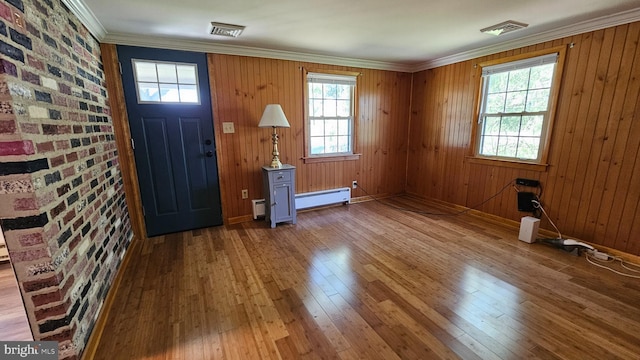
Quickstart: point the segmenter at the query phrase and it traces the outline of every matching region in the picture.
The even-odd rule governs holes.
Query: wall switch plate
[[[235,133],[234,123],[232,122],[223,122],[223,133]]]
[[[241,191],[242,199],[247,199],[248,197],[248,189],[244,189]]]

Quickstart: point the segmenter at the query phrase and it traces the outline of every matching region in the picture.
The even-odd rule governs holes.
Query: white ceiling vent
[[[245,28],[245,26],[213,22],[211,22],[212,27],[210,33],[210,34],[219,36],[234,37],[238,37],[242,33]]]
[[[481,32],[497,36],[503,34],[524,28],[528,27],[528,24],[518,22],[510,20],[480,30]]]

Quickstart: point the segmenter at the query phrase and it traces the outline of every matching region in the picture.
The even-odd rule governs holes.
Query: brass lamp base
[[[273,144],[273,153],[272,151],[273,157],[270,166],[272,168],[281,168],[282,164],[279,158],[279,153],[277,145],[278,143],[278,136],[276,132],[276,128],[277,127],[273,126],[272,140]]]

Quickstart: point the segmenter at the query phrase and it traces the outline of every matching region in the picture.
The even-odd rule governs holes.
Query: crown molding
[[[98,19],[89,7],[85,4],[83,0],[61,0],[81,22],[98,41],[99,43],[104,39],[107,34],[106,30]]]
[[[537,44],[561,38],[633,22],[640,21],[640,8],[633,9],[614,14],[580,22],[544,32],[510,40],[497,44],[461,52],[415,64],[409,64],[332,56],[299,52],[269,49],[214,43],[204,40],[180,39],[176,38],[119,33],[108,33],[88,6],[81,0],[61,0],[63,2],[99,42],[136,46],[233,55],[318,63],[343,66],[405,72],[411,73],[464,61],[500,52]]]
[[[316,54],[259,48],[215,43],[205,40],[182,39],[176,38],[138,35],[122,33],[109,33],[102,42],[123,45],[149,47],[156,48],[232,55],[267,58],[285,60],[317,63],[344,66],[404,72],[411,72],[413,66],[405,64],[352,58],[339,57]]]
[[[413,67],[410,72],[416,72],[460,62],[513,49],[537,44],[562,38],[615,26],[626,24],[640,20],[640,8],[639,8],[580,22],[555,29],[532,35],[507,41],[497,44],[467,51],[423,62]]]

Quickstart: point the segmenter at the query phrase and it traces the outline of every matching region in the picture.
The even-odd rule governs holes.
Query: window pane
[[[532,90],[528,92],[527,98],[526,111],[531,112],[546,111],[548,106],[548,102],[550,91],[550,89],[542,89],[540,90]]]
[[[187,103],[197,103],[199,102],[198,95],[198,90],[196,86],[197,85],[179,85],[180,102]]]
[[[536,137],[521,137],[518,144],[517,157],[523,159],[537,159],[540,139]]]
[[[337,85],[333,84],[324,84],[323,87],[324,90],[323,95],[326,98],[336,99],[337,97]]]
[[[507,157],[515,157],[518,143],[518,137],[508,137],[500,137],[498,143],[498,150],[497,155]]]
[[[343,152],[341,153],[349,152],[351,151],[350,146],[350,136],[339,136],[338,139],[338,152]]]
[[[325,123],[325,135],[337,135],[338,133],[338,122],[339,121],[331,119],[333,120],[326,120]]]
[[[336,100],[324,100],[323,105],[324,116],[327,117],[334,117],[336,116],[336,112],[337,102]]]
[[[337,98],[340,99],[351,99],[351,86],[347,85],[338,85],[337,88]]]
[[[483,155],[491,156],[495,156],[497,153],[498,140],[498,136],[483,136],[482,139],[482,144],[480,153]]]
[[[491,94],[501,92],[506,92],[507,88],[508,72],[496,74],[490,76],[489,81],[488,93]]]
[[[338,137],[336,136],[327,136],[329,137],[325,137],[325,153],[337,153],[338,151]]]
[[[320,120],[311,120],[310,123],[310,136],[324,136],[324,121]]]
[[[500,121],[501,117],[485,117],[484,122],[484,129],[483,134],[488,135],[499,135],[500,131]]]
[[[527,69],[515,70],[509,72],[509,76],[508,91],[512,91],[525,90],[528,88],[529,80],[529,72],[530,72],[529,68],[525,68]]]
[[[555,64],[547,64],[545,65],[538,66],[531,68],[531,74],[529,88],[531,89],[550,88],[552,83],[553,73],[555,69]]]
[[[167,64],[159,63],[157,64],[158,78],[159,82],[172,83],[177,84],[176,70],[176,66],[173,64]]]
[[[324,137],[311,137],[310,140],[310,147],[311,154],[316,155],[325,153],[324,148]]]
[[[344,119],[342,119],[338,121],[338,134],[341,135],[350,135],[350,120]]]
[[[520,129],[520,116],[511,117],[503,117],[500,129],[500,135],[509,135],[518,136]]]
[[[521,91],[517,92],[511,92],[507,93],[506,99],[505,112],[509,113],[520,112],[524,111],[525,107],[525,103],[527,92],[525,91]]]
[[[543,126],[544,116],[541,115],[537,116],[526,116],[522,117],[522,121],[520,135],[523,136],[531,136],[540,137],[542,134],[542,130]]]
[[[156,83],[138,83],[139,101],[146,102],[155,102],[160,101],[159,92],[158,87]]]
[[[180,98],[179,100],[178,88],[177,84],[159,84],[160,88],[160,98],[162,102],[179,102]]]
[[[310,84],[309,85],[309,94],[311,98],[322,98],[323,91],[322,90],[322,84],[312,83]]]
[[[337,103],[337,116],[342,117],[346,117],[350,116],[351,112],[351,108],[350,104],[351,104],[350,100],[338,100]]]
[[[155,63],[138,61],[134,61],[134,63],[136,74],[136,80],[139,82],[158,82],[157,78],[156,69]]]
[[[487,96],[487,100],[486,113],[492,113],[492,114],[504,112],[505,103],[506,95],[505,93],[498,93],[496,94],[492,94]]]
[[[310,115],[310,116],[317,117],[322,117],[323,115],[323,104],[322,100],[311,100]]]
[[[196,70],[197,72],[196,66],[192,65],[178,65],[176,66],[178,78],[178,83],[183,84],[197,84],[196,79]]]

